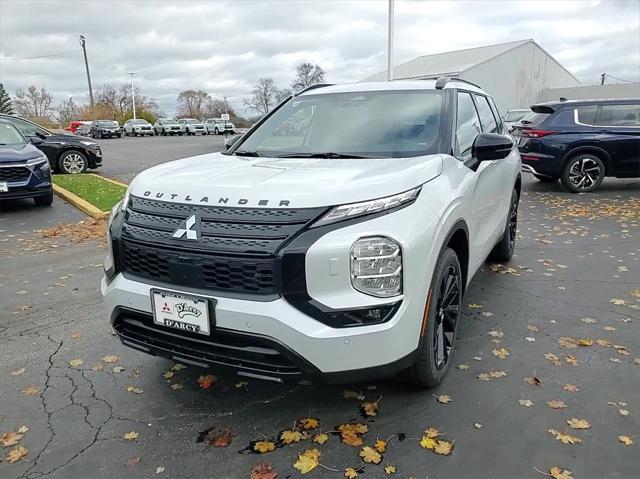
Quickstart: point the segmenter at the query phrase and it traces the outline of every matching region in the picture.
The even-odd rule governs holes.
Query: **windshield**
[[[98,126],[103,127],[109,127],[116,126],[116,124],[112,121],[98,121],[97,124]]]
[[[520,120],[525,117],[528,113],[532,113],[530,111],[524,110],[520,111],[516,110],[514,111],[508,111],[505,116],[504,121],[511,122],[515,122]]]
[[[24,144],[26,142],[24,138],[14,126],[8,123],[4,122],[0,122],[0,145],[20,144]]]
[[[191,124],[195,124],[199,123],[199,121],[195,119],[190,119],[186,120],[186,123]]]
[[[353,156],[370,158],[391,157],[409,157],[437,153],[442,119],[443,95],[441,91],[420,90],[416,91],[382,91],[305,95],[291,99],[271,116],[249,137],[239,147],[236,153],[249,152],[263,156]]]
[[[146,124],[149,123],[145,120],[141,119],[135,119],[137,120],[132,120],[132,124]]]

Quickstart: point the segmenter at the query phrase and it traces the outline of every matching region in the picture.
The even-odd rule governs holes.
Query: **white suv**
[[[360,380],[401,371],[417,385],[432,386],[441,381],[450,366],[463,306],[463,293],[476,272],[490,254],[498,261],[509,261],[514,247],[521,182],[519,153],[508,136],[503,135],[500,116],[492,99],[475,84],[446,79],[310,87],[282,104],[223,153],[213,153],[162,164],[140,173],[131,183],[123,201],[113,209],[109,222],[109,251],[101,287],[113,327],[124,344],[144,352],[203,367],[230,367],[242,375],[279,381],[317,375],[332,381]]]
[[[226,132],[231,133],[235,133],[235,125],[228,120],[224,120],[220,118],[210,118],[205,121],[205,127],[208,134],[214,134],[216,135],[223,134]]]
[[[203,135],[207,134],[204,124],[199,120],[191,118],[184,118],[176,121],[180,126],[181,133],[188,135],[195,135],[199,133]]]

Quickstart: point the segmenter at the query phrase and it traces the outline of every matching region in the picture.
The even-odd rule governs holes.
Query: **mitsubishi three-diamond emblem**
[[[181,239],[186,233],[186,240],[198,240],[199,224],[196,213],[185,220],[180,226],[174,233],[171,237]]]

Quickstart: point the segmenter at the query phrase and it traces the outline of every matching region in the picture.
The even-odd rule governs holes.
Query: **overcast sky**
[[[94,91],[105,83],[119,84],[128,81],[127,72],[136,71],[136,82],[145,94],[155,98],[166,113],[174,114],[176,94],[186,88],[204,89],[213,96],[229,95],[229,102],[241,110],[242,96],[248,94],[253,83],[260,77],[272,77],[281,88],[289,85],[297,62],[308,61],[321,64],[331,82],[357,81],[386,67],[387,0],[357,1],[187,1],[155,2],[97,1],[0,0],[0,81],[10,93],[29,84],[44,85],[59,101],[71,96],[81,103],[88,99],[85,71],[78,42],[79,34],[85,34]],[[639,0],[537,1],[412,1],[396,0],[396,62],[402,62],[420,55],[530,38],[534,39],[585,84],[598,84],[602,71],[623,79],[639,81],[640,77],[640,4]],[[6,60],[68,52],[78,50],[70,55],[28,60]]]

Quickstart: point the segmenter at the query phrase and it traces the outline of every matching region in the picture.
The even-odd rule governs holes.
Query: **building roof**
[[[457,76],[477,65],[528,43],[532,43],[540,48],[534,40],[527,39],[518,41],[478,47],[442,53],[420,56],[408,61],[399,64],[394,67],[394,79],[409,79],[413,78],[447,76]],[[387,77],[386,70],[366,78],[361,81],[384,81]]]

